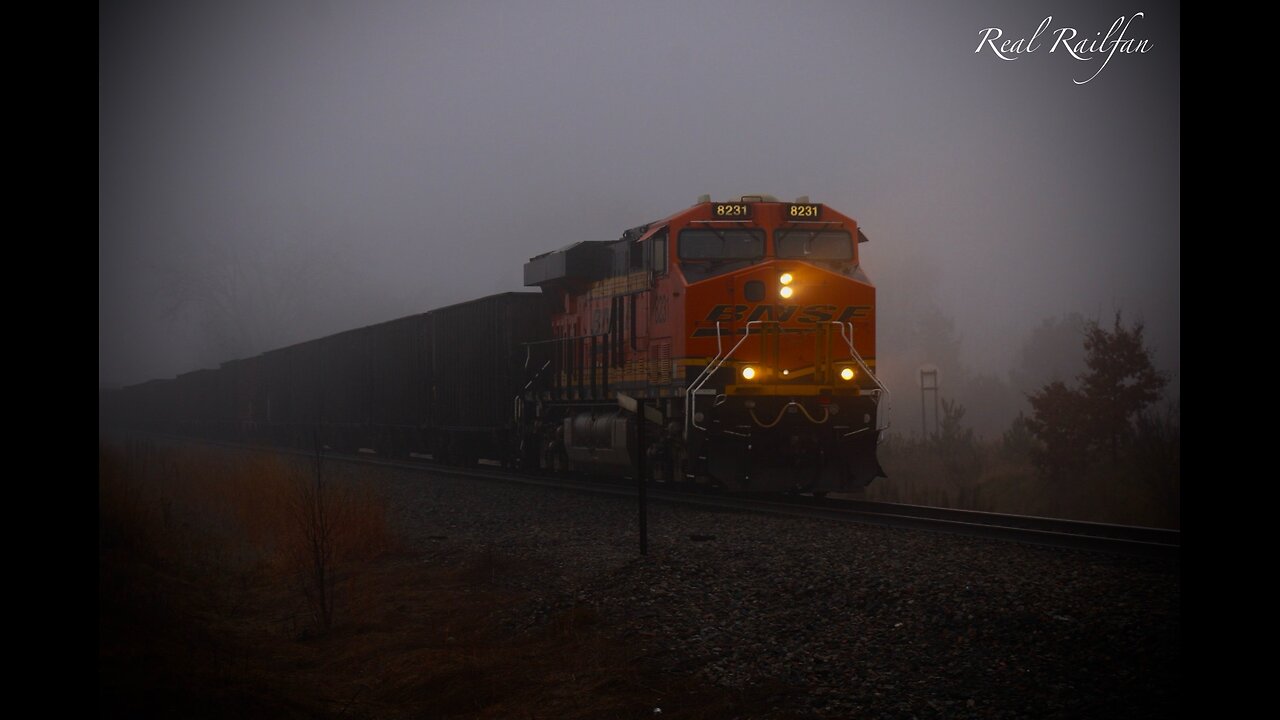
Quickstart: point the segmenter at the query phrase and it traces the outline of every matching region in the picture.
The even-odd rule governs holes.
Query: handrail
[[[608,337],[610,333],[594,333],[584,335],[574,336],[556,337],[548,339],[527,341],[520,344],[527,346],[555,343],[572,340],[578,340],[603,337]]]
[[[691,385],[686,392],[685,435],[686,440],[688,439],[690,423],[696,429],[706,431],[705,427],[700,426],[693,417],[696,401],[696,394],[715,372],[719,370],[746,340],[750,335],[752,325],[761,325],[765,320],[747,321],[743,336],[727,353],[721,353],[721,334],[719,321],[716,323],[718,354],[704,369]]]
[[[717,354],[703,369],[686,390],[685,401],[685,417],[684,438],[688,439],[691,427],[706,432],[706,427],[699,425],[695,417],[697,393],[710,379],[736,352],[751,334],[752,325],[764,325],[765,320],[747,321],[743,336],[726,352],[724,352],[720,322],[716,321]],[[877,408],[876,429],[881,438],[890,425],[891,414],[889,390],[875,375],[857,351],[853,341],[854,327],[851,321],[828,321],[840,328],[841,337],[845,342],[849,350],[851,358],[876,386],[871,392],[877,396]],[[883,405],[884,424],[881,424],[881,409]]]
[[[852,357],[859,366],[872,380],[876,385],[879,391],[875,391],[883,397],[877,399],[877,408],[876,429],[880,436],[877,440],[882,439],[884,431],[889,428],[891,421],[891,407],[890,394],[887,388],[869,368],[854,347],[852,322],[831,321],[841,326],[841,333],[849,348]],[[880,424],[881,405],[884,409],[885,420],[884,425]],[[848,331],[846,336],[846,326]]]
[[[720,358],[723,353],[721,338],[720,322],[716,321],[717,354],[696,378],[686,391],[685,402],[685,418],[684,437],[687,441],[689,434],[689,427],[694,408],[696,392],[706,381],[705,377],[712,365]]]

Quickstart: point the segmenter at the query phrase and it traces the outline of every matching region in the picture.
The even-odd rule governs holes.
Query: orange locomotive
[[[825,492],[858,489],[883,474],[875,450],[888,421],[887,390],[875,377],[875,289],[860,267],[858,248],[866,239],[853,218],[802,197],[792,204],[761,195],[714,203],[705,195],[694,206],[659,221],[628,230],[619,241],[578,243],[531,259],[524,267],[525,285],[541,287],[551,306],[551,339],[525,345],[528,380],[516,404],[518,455],[526,466],[632,473],[641,450],[654,480],[699,482],[732,490]],[[645,448],[637,445],[633,399],[645,401]]]

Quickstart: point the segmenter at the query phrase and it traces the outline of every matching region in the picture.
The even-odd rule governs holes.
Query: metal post
[[[637,410],[636,414],[637,428],[637,479],[638,487],[640,555],[647,555],[647,495],[645,478],[646,468],[645,429],[647,422],[645,415],[645,400],[637,398]]]
[[[929,392],[933,393],[935,409],[934,420],[934,435],[937,436],[939,432],[939,384],[938,371],[935,366],[927,366],[921,368],[919,372],[919,381],[921,390],[922,416],[922,438],[926,440],[929,436],[927,428],[927,410],[926,399]]]

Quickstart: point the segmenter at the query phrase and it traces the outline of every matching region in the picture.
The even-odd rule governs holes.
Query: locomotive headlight
[[[848,381],[852,380],[855,375],[855,371],[850,367],[845,367],[840,371],[840,375],[843,380]]]
[[[785,286],[791,284],[794,278],[792,274],[788,272],[782,274],[779,278],[780,283]]]
[[[757,372],[756,369],[751,366],[744,366],[741,372],[743,378],[747,380],[751,380],[755,377]]]
[[[784,285],[784,286],[780,288],[779,293],[782,298],[787,299],[791,298],[794,294],[794,290],[792,287]]]

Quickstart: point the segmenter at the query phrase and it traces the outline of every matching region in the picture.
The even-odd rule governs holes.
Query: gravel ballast
[[[383,479],[395,520],[406,539],[443,563],[474,556],[478,550],[502,559],[499,581],[528,594],[529,600],[500,621],[513,633],[531,632],[572,607],[590,607],[657,667],[728,688],[778,687],[778,693],[753,717],[1167,717],[1179,714],[1180,567],[1178,562],[1144,560],[917,531],[653,504],[649,512],[649,555],[638,556],[636,500],[364,466],[346,466]]]

